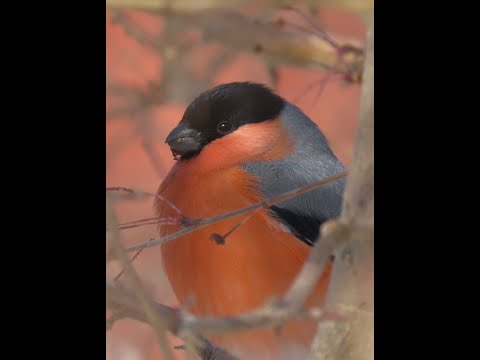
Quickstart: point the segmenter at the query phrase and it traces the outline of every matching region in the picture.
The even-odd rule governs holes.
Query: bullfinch
[[[244,207],[306,185],[321,181],[344,171],[344,167],[334,154],[321,130],[299,108],[288,102],[263,85],[249,82],[234,82],[215,87],[202,93],[190,103],[177,127],[172,130],[166,139],[176,162],[160,186],[158,193],[175,205],[189,218],[206,218]],[[263,305],[270,300],[282,296],[299,272],[319,234],[319,227],[323,222],[340,214],[345,180],[341,179],[326,186],[271,207],[263,208],[248,217],[244,214],[215,223],[160,245],[164,268],[174,293],[181,304],[186,304],[188,311],[200,316],[230,316],[248,312]],[[302,359],[307,353],[315,331],[316,322],[312,320],[296,320],[289,322],[280,329],[260,329],[210,336],[212,342],[242,359]],[[323,306],[332,266],[330,262],[305,306]],[[173,217],[178,216],[165,201],[155,200],[155,212],[160,217]],[[179,225],[159,227],[160,236],[180,230]],[[228,234],[223,243],[212,241],[212,234]]]

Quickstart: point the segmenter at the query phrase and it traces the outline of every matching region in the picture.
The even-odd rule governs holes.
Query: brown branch
[[[140,199],[146,197],[153,197],[165,203],[181,217],[184,217],[180,209],[167,199],[161,195],[134,189],[126,187],[107,187],[105,192],[125,192],[131,195],[123,198],[127,200],[136,199]]]
[[[115,322],[124,318],[125,318],[125,314],[121,313],[122,312],[119,312],[115,313],[106,320],[106,331],[109,331],[113,326]]]
[[[131,263],[141,254],[143,249],[140,249],[135,253],[129,261]],[[125,270],[125,269],[122,268],[121,270],[114,279],[114,281],[118,281],[118,280],[123,274]]]
[[[156,303],[156,311],[160,312],[165,320],[168,328],[177,334],[180,327],[184,327],[192,331],[215,332],[240,331],[255,328],[277,326],[289,319],[311,317],[320,317],[322,313],[318,310],[299,311],[300,306],[291,306],[287,302],[283,301],[275,304],[269,304],[262,308],[255,310],[250,313],[233,317],[217,318],[198,318],[192,315],[183,314],[179,311]],[[258,209],[263,206],[270,206],[318,188],[346,176],[346,172],[318,183],[306,186],[264,201],[249,207],[215,217],[200,220],[202,227],[217,221]],[[146,321],[142,308],[135,304],[135,300],[129,295],[125,293],[119,293],[120,288],[110,284],[107,279],[107,291],[111,309],[119,308],[130,317],[142,321]],[[191,231],[198,229],[200,225],[193,225]],[[111,188],[108,190],[120,190],[125,188]],[[125,307],[129,309],[126,313]]]
[[[114,284],[107,278],[106,282],[107,298],[107,306],[114,311],[126,314],[130,318],[142,322],[150,324],[141,305],[132,293],[118,284]],[[229,354],[224,350],[214,346],[205,339],[197,337],[196,344],[197,350],[203,360],[236,360],[236,358]],[[169,331],[178,336],[181,335],[181,311],[155,302],[153,302],[156,311],[161,314]]]
[[[314,30],[324,41],[330,44],[333,48],[339,49],[340,45],[329,36],[324,29],[319,26],[306,14],[299,10],[289,5],[287,5],[282,7],[282,8],[290,11],[300,16],[303,20],[307,21]],[[286,23],[288,25],[303,31],[310,31],[298,25]]]
[[[134,294],[118,284],[115,284],[107,278],[106,281],[107,305],[114,313],[119,313],[123,314],[127,317],[144,323],[151,324],[146,315],[143,307]],[[168,330],[177,336],[181,334],[181,311],[152,301],[154,307],[156,312],[161,315]],[[235,358],[222,349],[215,347],[205,339],[197,337],[195,344],[198,352],[203,360],[236,360]],[[212,357],[212,353],[217,356]]]
[[[142,10],[154,10],[161,9],[166,11],[179,12],[196,12],[198,11],[229,7],[246,3],[253,2],[252,0],[201,0],[203,1],[195,0],[174,0],[176,1],[168,0],[107,0],[106,5],[110,7],[129,8],[134,8]]]
[[[235,12],[219,10],[205,12],[194,16],[188,15],[179,16],[178,20],[193,24],[201,28],[206,36],[227,43],[240,49],[265,55],[269,62],[304,66],[316,68],[321,67],[337,72],[347,72],[350,68],[361,69],[362,56],[354,56],[350,53],[341,55],[340,62],[338,50],[316,34],[302,33],[293,33],[282,30],[271,24],[265,24]]]
[[[325,87],[331,79],[332,78],[330,77],[334,75],[330,72],[326,73],[321,79],[317,80],[314,81],[309,84],[292,100],[292,103],[297,104],[302,98],[306,96],[308,92],[314,88],[314,87],[319,86],[320,88],[321,89]],[[330,76],[328,79],[326,76],[328,73]]]
[[[297,276],[282,301],[293,308],[300,308],[306,300],[315,287],[325,268],[336,245],[340,243],[340,240],[344,234],[344,228],[335,225],[338,223],[332,221],[321,227],[322,233],[320,240],[316,241],[309,255],[300,272]]]
[[[219,333],[236,332],[267,327],[278,326],[289,320],[294,320],[310,318],[319,319],[327,315],[319,309],[293,309],[277,302],[272,301],[264,306],[247,313],[236,316],[214,317],[199,317],[185,312],[179,309],[172,308],[158,303],[153,302],[155,311],[162,315],[167,328],[173,333],[177,335],[185,328],[195,333]],[[120,311],[128,317],[144,322],[151,323],[144,313],[143,307],[131,292],[107,279],[106,283],[107,291],[107,306],[114,311]],[[328,317],[333,317],[333,314],[329,314]]]
[[[124,230],[143,226],[154,225],[175,225],[179,223],[178,219],[168,218],[152,218],[154,219],[135,222],[131,224],[126,223],[122,224],[119,225],[119,230]]]
[[[364,71],[359,121],[351,173],[347,181],[340,223],[342,228],[348,230],[342,238],[342,246],[338,248],[327,299],[327,310],[340,312],[348,317],[348,321],[341,323],[319,323],[310,354],[308,359],[322,359],[369,360],[373,359],[374,320],[373,311],[373,264],[374,176],[374,134],[373,130],[374,122],[374,25],[372,12],[367,41],[367,57]]]
[[[288,1],[270,0],[183,0],[107,0],[106,5],[110,7],[129,8],[134,8],[142,10],[156,10],[161,9],[176,12],[193,12],[216,9],[226,8],[251,3],[261,3],[266,5],[270,4],[275,5],[289,3]],[[320,0],[315,2],[316,8],[321,7],[330,7],[341,8],[350,11],[362,14],[373,10],[373,0]],[[306,3],[311,5],[312,1],[301,0],[294,3]]]
[[[200,318],[154,303],[154,310],[161,314],[167,328],[176,334],[181,334],[181,330],[215,332],[240,331],[257,327],[269,327],[278,325],[289,319],[307,316],[320,317],[321,312],[299,310],[320,277],[331,253],[337,250],[337,255],[329,294],[328,305],[342,314],[348,314],[348,321],[341,323],[321,322],[312,349],[312,359],[372,359],[371,346],[373,341],[373,313],[360,308],[358,301],[361,297],[358,290],[359,282],[354,272],[359,271],[358,264],[365,264],[373,253],[372,248],[373,233],[370,227],[373,221],[373,172],[373,33],[369,39],[369,56],[364,76],[367,80],[362,93],[361,117],[357,133],[356,148],[353,166],[356,170],[349,179],[341,218],[322,227],[322,240],[317,242],[298,276],[281,302],[238,316],[223,318]],[[219,221],[245,213],[264,206],[269,206],[313,189],[302,188],[283,195],[288,197],[268,200],[248,207],[207,219],[182,219],[185,223],[184,229],[168,236],[155,240],[149,244],[141,244],[126,251],[133,251],[156,245]],[[107,279],[107,302],[112,310],[116,308],[127,312],[128,316],[143,321],[151,321],[145,314],[145,308],[139,303],[139,299],[113,285]],[[258,42],[255,46],[271,56],[281,56],[271,49],[265,50]],[[223,24],[219,24],[209,35],[228,38],[234,35],[230,33],[219,35],[214,32]],[[173,14],[184,21],[193,15],[192,14]],[[209,349],[201,341],[195,345],[197,349]],[[210,12],[202,13],[201,17],[215,16]],[[244,47],[247,42],[243,38],[234,40],[242,43]],[[234,27],[239,24],[230,17]],[[313,58],[314,64],[319,59]],[[367,102],[371,100],[372,108]]]
[[[363,66],[363,52],[351,44],[340,44],[341,51],[317,34],[306,33],[296,34],[282,30],[273,24],[263,23],[252,18],[230,10],[216,9],[211,5],[202,4],[199,8],[197,4],[205,2],[201,1],[179,1],[172,2],[160,1],[154,2],[131,0],[107,0],[107,6],[112,8],[127,7],[145,10],[165,15],[180,22],[186,26],[195,26],[201,28],[206,37],[213,38],[242,50],[265,54],[271,63],[289,64],[315,68],[321,67],[338,73],[354,73],[351,78],[357,78],[356,73],[360,73]]]
[[[123,246],[121,242],[117,219],[111,201],[107,195],[107,220],[110,225],[111,231],[111,237],[112,249],[115,253],[116,258],[119,260],[126,274],[131,287],[135,290],[135,294],[137,299],[143,307],[146,316],[155,331],[156,336],[163,356],[168,360],[173,360],[173,356],[169,347],[166,335],[166,328],[163,320],[160,314],[156,312],[150,299],[146,293],[142,285],[139,277],[132,266]],[[122,316],[126,313],[121,312]]]
[[[373,23],[372,28],[369,32],[368,46],[369,58],[364,70],[364,74],[365,82],[362,87],[362,91],[360,109],[360,117],[355,142],[356,143],[352,161],[351,176],[347,182],[344,199],[342,216],[342,220],[348,223],[354,223],[361,226],[373,226],[374,214],[373,208],[374,202],[374,181],[373,177],[374,171],[374,72],[373,52],[374,50],[373,39]]]
[[[308,192],[315,190],[347,176],[347,172],[343,172],[322,181],[299,188],[283,194],[279,196],[267,199],[252,205],[212,217],[200,219],[192,219],[182,218],[186,226],[178,231],[155,240],[144,243],[129,248],[125,251],[130,252],[139,250],[139,249],[152,247],[161,244],[197,230],[214,223],[230,218],[255,210],[262,207],[274,205]],[[110,259],[114,254],[109,254]]]
[[[241,226],[249,220],[257,213],[259,209],[258,209],[254,211],[253,211],[242,219],[242,220],[225,233],[225,234],[221,235],[217,233],[212,234],[211,237],[217,244],[224,244],[227,237],[231,235],[234,232]]]

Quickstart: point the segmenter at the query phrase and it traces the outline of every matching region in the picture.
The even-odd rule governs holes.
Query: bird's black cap
[[[243,125],[251,123],[256,123],[276,118],[280,113],[285,105],[285,101],[264,85],[250,82],[234,82],[217,86],[202,93],[189,104],[180,123],[168,136],[166,140],[171,149],[175,159],[188,159],[198,154],[205,145],[236,130]]]

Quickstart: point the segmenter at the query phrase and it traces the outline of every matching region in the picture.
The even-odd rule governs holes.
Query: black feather
[[[227,134],[218,131],[218,125],[223,122],[228,122],[231,126],[231,133],[244,124],[255,123],[271,120],[278,116],[285,105],[285,101],[265,86],[260,84],[248,82],[235,82],[221,85],[208,90],[202,93],[196,98],[191,103],[186,110],[181,121],[188,127],[196,130],[202,134],[205,145],[210,142]]]
[[[293,235],[311,247],[317,239],[319,234],[320,225],[328,218],[318,218],[306,215],[302,215],[284,208],[282,208],[275,206],[269,207],[272,212],[272,216],[276,218],[289,228]]]

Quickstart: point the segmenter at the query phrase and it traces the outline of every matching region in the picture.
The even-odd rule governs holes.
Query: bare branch
[[[127,223],[123,223],[119,225],[119,230],[123,230],[128,229],[144,226],[151,225],[175,225],[179,223],[179,219],[169,218],[152,218],[150,219],[145,219],[131,222]]]
[[[161,9],[176,12],[193,12],[207,10],[226,8],[255,2],[259,3],[276,5],[297,4],[301,2],[309,3],[306,1],[256,0],[175,0],[176,1],[168,0],[106,0],[106,5],[110,7],[114,7],[135,8],[141,10],[156,10]],[[315,2],[316,8],[321,7],[331,7],[340,8],[362,14],[373,10],[373,0],[320,0]]]
[[[316,34],[300,33],[296,34],[282,30],[271,24],[265,24],[240,14],[228,11],[208,11],[196,16],[182,15],[178,19],[198,26],[203,30],[206,36],[229,44],[243,50],[250,51],[267,56],[268,60],[273,63],[285,63],[316,68],[321,67],[337,72],[346,72],[351,69],[361,69],[363,58],[362,54],[341,54],[340,59],[337,49]]]
[[[368,48],[368,61],[365,66],[364,73],[365,82],[362,87],[359,124],[357,130],[355,142],[356,143],[352,161],[351,175],[347,182],[344,199],[342,217],[342,221],[358,224],[362,226],[373,226],[374,214],[373,208],[374,202],[374,181],[373,177],[374,171],[374,62],[373,19],[370,31],[369,29]]]
[[[206,37],[213,38],[240,49],[263,54],[268,57],[269,61],[275,63],[298,65],[315,68],[321,67],[338,73],[355,73],[350,78],[357,78],[356,73],[360,73],[363,66],[363,52],[351,44],[343,44],[336,47],[317,34],[303,33],[299,34],[283,31],[273,24],[263,23],[242,14],[228,10],[216,9],[209,2],[189,1],[177,1],[170,3],[166,1],[146,1],[146,5],[134,0],[107,0],[107,6],[113,8],[128,7],[146,10],[165,15],[182,23],[187,26],[193,25],[201,28]],[[200,7],[194,4],[203,3]]]
[[[125,315],[123,313],[117,312],[119,313],[115,313],[106,320],[106,331],[109,331],[113,326],[115,322],[124,318],[125,318]]]
[[[173,356],[169,347],[165,332],[166,328],[163,320],[159,314],[155,310],[141,283],[141,281],[130,262],[130,261],[121,243],[117,220],[111,201],[107,195],[107,221],[109,222],[112,234],[111,239],[112,247],[115,253],[116,257],[122,265],[130,284],[135,291],[137,299],[141,304],[149,321],[154,329],[161,350],[164,356],[168,360],[173,360]],[[124,316],[124,311],[120,313]]]
[[[156,10],[160,9],[171,12],[194,12],[222,8],[226,8],[237,5],[240,5],[244,3],[253,2],[252,0],[204,0],[200,1],[196,0],[174,0],[176,1],[168,0],[106,0],[106,5],[110,7],[118,7],[133,8],[141,10]]]
[[[300,308],[304,303],[317,284],[318,280],[323,273],[332,253],[342,237],[345,231],[344,227],[338,226],[336,222],[332,221],[322,226],[322,234],[320,239],[316,242],[300,272],[290,287],[283,301],[293,308]]]
[[[189,314],[177,309],[153,302],[155,311],[159,313],[165,321],[166,327],[175,334],[179,334],[184,329],[188,329],[196,333],[217,333],[236,332],[259,328],[278,326],[289,320],[310,318],[319,319],[326,315],[319,309],[294,309],[273,301],[264,306],[247,313],[236,316],[216,317],[199,317]],[[150,320],[146,317],[142,306],[132,293],[125,289],[120,285],[114,284],[107,278],[107,303],[108,307],[115,311],[121,311],[129,317],[144,322],[150,323]],[[333,317],[332,313],[328,316]]]
[[[301,11],[291,6],[288,5],[283,7],[284,9],[289,10],[300,16],[303,20],[307,21],[313,28],[315,31],[322,39],[333,47],[338,49],[340,46],[327,34],[325,30],[318,26],[311,18]],[[304,28],[294,24],[289,24],[289,25],[300,29],[303,31],[308,30]]]
[[[343,238],[343,246],[338,248],[327,300],[327,308],[344,314],[348,317],[348,321],[341,323],[320,323],[313,343],[309,359],[322,359],[369,360],[373,359],[374,318],[373,313],[373,226],[374,180],[373,176],[374,166],[374,135],[373,130],[374,118],[374,27],[372,12],[367,41],[367,58],[364,74],[359,122],[351,174],[347,181],[342,214],[340,220],[344,229],[350,230]]]
[[[120,313],[132,319],[146,323],[151,324],[144,311],[144,308],[135,295],[120,285],[114,283],[107,278],[106,281],[107,303],[107,307],[116,313]],[[181,311],[152,301],[154,307],[156,312],[161,315],[168,330],[177,336],[181,334]],[[223,349],[215,347],[205,339],[197,337],[194,343],[198,352],[203,360],[238,360],[229,354]]]
[[[172,203],[167,199],[161,195],[134,189],[125,187],[107,187],[105,192],[125,192],[131,195],[127,199],[137,199],[145,197],[153,197],[165,203],[181,217],[184,217],[180,209],[179,209]]]
[[[312,359],[372,360],[373,356],[373,299],[367,298],[367,310],[359,305],[366,295],[359,290],[359,273],[365,275],[365,270],[358,267],[373,260],[373,29],[373,20],[369,32],[367,62],[363,70],[364,52],[349,44],[338,45],[320,30],[320,36],[303,32],[299,34],[283,31],[273,24],[263,23],[225,9],[226,4],[241,4],[249,1],[145,0],[107,0],[107,7],[134,7],[165,15],[177,23],[197,26],[204,31],[205,36],[222,41],[237,48],[264,54],[269,58],[269,69],[274,69],[275,64],[286,63],[311,67],[322,67],[329,70],[329,75],[318,91],[322,92],[329,78],[337,73],[348,74],[354,79],[363,77],[362,101],[352,169],[348,181],[341,218],[323,225],[321,241],[317,241],[302,269],[281,301],[273,302],[247,313],[229,317],[199,317],[157,303],[148,298],[126,254],[166,242],[214,223],[243,214],[248,215],[226,234],[213,234],[220,242],[249,218],[248,214],[265,206],[270,206],[323,186],[344,177],[346,173],[339,174],[324,181],[304,187],[235,211],[204,219],[190,219],[183,216],[181,211],[171,204],[179,218],[137,220],[127,224],[122,224],[123,228],[153,224],[161,221],[182,225],[182,229],[170,235],[125,249],[121,244],[118,225],[113,210],[107,200],[107,208],[113,247],[109,252],[109,258],[115,257],[122,263],[133,292],[107,279],[107,307],[113,311],[113,317],[107,320],[107,330],[117,318],[128,317],[152,324],[167,359],[170,355],[164,335],[167,329],[184,340],[187,349],[193,347],[204,360],[234,360],[233,356],[196,335],[203,332],[220,333],[266,327],[278,326],[289,320],[306,318],[325,319],[326,313],[317,309],[303,310],[302,306],[314,288],[323,272],[331,254],[335,253],[336,257],[325,312],[346,315],[347,322],[330,322],[320,321],[310,355]],[[108,194],[114,199],[127,199],[158,195],[122,188],[106,189],[128,192],[128,196]],[[361,4],[368,7],[371,0],[339,0],[338,4]],[[149,143],[144,143],[145,148],[149,151]],[[323,0],[320,5],[332,2]]]
[[[315,190],[347,176],[347,172],[343,172],[322,181],[299,188],[283,194],[279,196],[271,198],[243,208],[207,218],[199,219],[192,219],[182,218],[186,226],[178,231],[155,240],[144,243],[129,248],[125,251],[132,252],[144,248],[152,247],[161,244],[179,237],[214,223],[230,218],[252,211],[265,206],[271,206],[308,192]],[[113,254],[109,254],[109,258],[114,255]]]
[[[307,86],[293,101],[293,103],[297,103],[311,90],[315,87],[318,87],[315,94],[314,98],[311,103],[311,110],[315,106],[318,100],[324,92],[328,84],[334,80],[333,78],[334,74],[331,72],[327,72],[320,80],[316,80]]]

